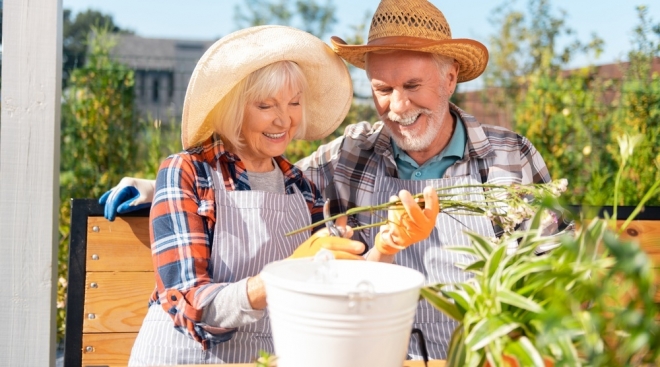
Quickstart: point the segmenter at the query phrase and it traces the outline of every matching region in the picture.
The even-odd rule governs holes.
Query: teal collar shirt
[[[420,166],[404,151],[396,145],[391,138],[391,143],[397,167],[398,173],[400,179],[415,180],[436,179],[442,177],[447,169],[457,161],[463,158],[464,153],[467,142],[467,137],[464,125],[460,117],[457,114],[451,113],[456,119],[456,128],[447,146],[438,154]]]

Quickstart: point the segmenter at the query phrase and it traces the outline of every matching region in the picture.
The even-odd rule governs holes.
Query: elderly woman
[[[186,93],[182,121],[182,140],[185,151],[168,157],[162,164],[158,173],[151,215],[151,243],[157,286],[151,298],[148,312],[133,348],[129,365],[164,365],[249,362],[257,357],[260,350],[274,353],[266,307],[265,290],[258,274],[267,263],[292,257],[312,256],[321,248],[331,249],[336,257],[362,259],[363,244],[346,238],[328,237],[326,230],[286,237],[286,233],[322,219],[323,199],[315,186],[292,164],[282,156],[289,142],[296,137],[311,140],[323,138],[336,129],[343,119],[350,105],[352,90],[346,65],[322,41],[303,31],[281,26],[262,26],[237,31],[219,40],[202,56],[193,73]]]

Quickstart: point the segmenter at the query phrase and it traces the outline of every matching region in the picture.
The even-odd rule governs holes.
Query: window
[[[160,82],[158,78],[158,75],[156,75],[156,77],[153,82],[152,87],[152,100],[154,103],[158,103],[160,98],[159,99],[160,86]]]

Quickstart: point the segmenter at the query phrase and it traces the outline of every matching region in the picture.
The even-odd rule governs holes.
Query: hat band
[[[384,37],[378,38],[368,42],[366,46],[387,47],[392,47],[411,46],[415,48],[433,45],[446,40],[434,40],[416,37],[404,36],[392,36],[388,37]]]

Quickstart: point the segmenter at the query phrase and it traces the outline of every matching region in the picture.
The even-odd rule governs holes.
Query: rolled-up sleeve
[[[204,309],[227,284],[223,283],[213,283],[210,270],[212,238],[212,226],[215,222],[215,212],[212,187],[207,183],[208,190],[200,190],[198,172],[200,167],[185,153],[169,156],[162,164],[157,175],[156,192],[150,215],[152,257],[156,276],[157,300],[173,320],[175,328],[199,342],[205,350],[214,342],[220,342],[230,340],[235,329],[209,326],[202,321]]]

